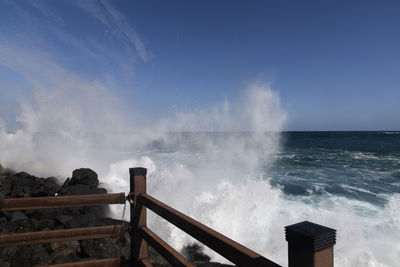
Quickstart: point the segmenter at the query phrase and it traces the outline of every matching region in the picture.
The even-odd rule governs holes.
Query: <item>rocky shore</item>
[[[128,231],[128,223],[123,221],[113,219],[108,217],[108,207],[100,207],[81,207],[67,208],[0,212],[0,234],[17,233],[52,230],[111,225],[122,225],[124,230],[122,235],[117,238],[108,238],[54,243],[0,248],[0,267],[16,267],[37,266],[94,259],[120,257],[129,258],[130,237]],[[34,176],[25,172],[15,172],[5,169],[0,164],[0,207],[4,198],[42,197],[60,195],[99,194],[107,193],[106,189],[102,187],[95,172],[89,169],[78,169],[73,171],[71,178],[67,178],[64,183],[53,177],[44,178]],[[184,247],[181,253],[197,266],[209,267],[218,266],[230,266],[210,262],[210,257],[204,254],[200,245],[194,244]],[[149,247],[149,260],[155,266],[170,266],[159,254]]]

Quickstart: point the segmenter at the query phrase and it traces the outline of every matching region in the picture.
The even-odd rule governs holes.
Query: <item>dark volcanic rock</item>
[[[13,211],[11,218],[11,222],[23,221],[28,220],[28,217],[20,211],[15,211],[14,213]]]
[[[187,259],[195,264],[200,264],[210,262],[211,258],[207,255],[203,253],[203,247],[196,243],[193,244],[185,246],[184,247],[182,250],[182,253]]]
[[[98,188],[99,182],[98,178],[96,173],[90,169],[86,168],[80,168],[82,169],[77,169],[73,171],[72,178],[68,178],[64,183],[59,193],[62,195],[73,195],[94,194],[106,194],[107,190],[103,188]]]
[[[12,233],[16,232],[19,227],[19,225],[17,223],[13,222],[8,222],[4,224],[1,227],[1,229],[0,233],[3,234]]]
[[[58,184],[56,179],[52,177],[46,179],[33,176],[25,172],[19,172],[21,173],[11,174],[2,177],[1,182],[0,191],[4,193],[8,197],[14,198],[23,197],[34,197],[53,196],[61,188]]]
[[[56,216],[56,220],[62,224],[63,225],[65,225],[70,221],[74,219],[74,217],[70,215],[58,215],[60,216]]]
[[[104,239],[92,240],[84,240],[80,242],[81,244],[82,252],[86,256],[90,258],[103,258],[105,254],[109,257],[119,257],[120,255],[120,248],[115,244],[115,240],[114,240],[110,238],[102,238]]]
[[[69,242],[59,242],[51,243],[50,246],[50,250],[51,252],[50,257],[53,263],[64,263],[76,261],[78,261],[81,259],[77,256],[81,251],[80,243],[77,241],[71,241]]]
[[[17,249],[13,255],[9,257],[7,261],[9,262],[12,267],[23,267],[30,266],[47,265],[50,263],[50,259],[46,249],[45,249],[43,245],[30,245],[28,246],[23,246],[17,247]]]
[[[43,185],[47,191],[47,194],[53,196],[61,189],[61,187],[58,182],[56,178],[52,177],[50,177],[46,179],[45,178],[44,185]]]
[[[86,168],[80,168],[82,169],[77,169],[73,171],[73,174],[71,179],[69,183],[70,185],[79,184],[83,184],[88,185],[92,187],[97,187],[99,184],[98,176],[97,175],[93,170]]]
[[[67,221],[65,224],[66,228],[72,228],[87,227],[91,227],[95,225],[96,218],[95,218],[94,214],[90,213],[86,214],[83,214],[78,216],[74,216],[74,219],[72,220]]]
[[[3,201],[5,197],[5,194],[4,193],[0,191],[0,209],[3,205]],[[0,188],[1,190],[1,186]]]
[[[33,245],[14,247],[6,247],[0,248],[0,267],[34,266],[74,262],[85,260],[118,257],[130,258],[130,246],[129,223],[106,217],[108,210],[108,206],[95,206],[93,207],[75,207],[54,209],[54,208],[34,210],[0,212],[0,234],[31,232],[73,228],[110,225],[122,225],[123,229],[121,237],[65,242],[61,242],[39,245]],[[3,198],[40,197],[44,196],[90,194],[106,194],[107,190],[99,187],[99,181],[96,173],[89,169],[78,169],[73,171],[72,178],[68,178],[61,187],[55,177],[43,178],[36,177],[25,172],[15,173],[11,171],[4,171],[2,177],[0,174],[0,206]],[[208,267],[219,266],[229,266],[210,262],[210,258],[202,252],[202,247],[195,244],[184,248],[183,253],[198,266]],[[148,253],[150,262],[156,267],[172,266],[149,246]]]

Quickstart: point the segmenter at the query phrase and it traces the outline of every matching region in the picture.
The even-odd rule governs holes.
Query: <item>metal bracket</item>
[[[127,198],[128,202],[132,205],[135,205],[135,194],[131,192],[129,192],[127,196]]]

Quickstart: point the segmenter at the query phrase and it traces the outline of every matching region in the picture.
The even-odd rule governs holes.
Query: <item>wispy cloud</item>
[[[46,3],[45,1],[41,0],[35,0],[37,1],[33,1],[29,2],[36,8],[36,10],[49,20],[63,26],[65,25],[64,19],[52,11]]]
[[[103,35],[91,32],[75,32],[70,30],[72,16],[68,16],[49,2],[42,1],[34,2],[18,2],[11,1],[0,3],[0,9],[9,11],[10,16],[0,18],[0,65],[14,72],[19,79],[24,78],[22,85],[25,97],[31,103],[30,92],[51,95],[54,103],[62,100],[70,103],[80,103],[81,107],[74,107],[77,112],[62,111],[62,119],[70,119],[83,122],[81,126],[75,128],[87,129],[86,125],[93,130],[101,128],[101,124],[92,125],[97,119],[81,116],[87,112],[81,111],[90,103],[98,103],[89,105],[104,117],[110,117],[106,114],[114,114],[107,106],[122,106],[111,104],[114,95],[118,95],[118,92],[111,94],[113,90],[119,87],[124,82],[121,78],[131,79],[138,56],[146,62],[149,58],[148,53],[139,37],[130,26],[122,14],[112,7],[111,3],[103,2],[87,2],[93,15],[88,21],[104,21],[105,29],[112,30],[113,39],[107,43]],[[46,123],[41,125],[26,117],[19,117],[29,128],[42,129],[44,125],[60,125],[55,123]],[[11,125],[10,130],[16,127],[14,122],[15,118],[9,118],[5,112],[1,112],[0,117],[6,120],[6,125]],[[0,89],[2,93],[10,90],[9,82],[0,81]],[[0,105],[5,107],[6,98],[0,98]],[[77,14],[82,10],[73,5]],[[106,125],[116,120],[114,116]],[[14,109],[18,109],[18,104],[14,103]],[[59,103],[60,109],[66,104]],[[53,104],[51,109],[57,110]],[[100,112],[99,107],[106,112]],[[41,112],[36,110],[32,114]],[[97,9],[105,12],[96,11]]]
[[[122,82],[131,83],[135,67],[139,59],[143,62],[148,62],[152,57],[146,48],[143,41],[132,26],[128,18],[114,7],[112,2],[104,1],[86,1],[62,2],[66,5],[69,5],[74,14],[66,14],[54,2],[41,1],[21,2],[7,1],[0,4],[0,9],[7,10],[10,16],[1,18],[0,37],[0,64],[12,69],[28,79],[46,79],[60,76],[55,74],[60,68],[74,72],[78,76],[86,76],[90,79],[101,79],[110,83],[117,83]],[[74,19],[82,13],[89,14],[85,23],[102,26],[93,31],[86,29],[79,31],[73,30]],[[44,55],[36,61],[32,61],[32,55]],[[89,77],[91,71],[96,72],[96,76]],[[84,65],[84,70],[80,67]]]
[[[102,0],[97,2],[91,1],[80,1],[76,2],[79,7],[83,10],[88,13],[104,25],[112,36],[118,40],[122,42],[128,47],[134,46],[137,52],[140,57],[144,62],[148,62],[152,56],[147,50],[142,40],[135,30],[130,26],[127,18],[112,5],[108,0]]]

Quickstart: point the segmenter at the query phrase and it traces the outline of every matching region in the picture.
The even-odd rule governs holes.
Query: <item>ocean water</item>
[[[283,149],[277,155],[273,166],[265,169],[266,173],[271,177],[270,181],[273,186],[282,186],[285,195],[310,197],[315,196],[338,196],[369,203],[377,206],[384,207],[393,195],[400,193],[400,132],[287,132],[282,134]]]

